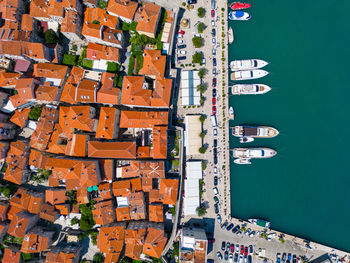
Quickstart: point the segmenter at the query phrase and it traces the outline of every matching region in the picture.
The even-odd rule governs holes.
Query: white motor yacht
[[[237,158],[239,159],[235,159],[234,162],[234,163],[239,164],[251,164],[251,163],[249,158],[245,159],[247,158]]]
[[[258,70],[254,70],[236,71],[231,73],[231,80],[235,81],[244,80],[256,79],[261,78],[270,73],[264,70],[256,69]]]
[[[232,71],[247,70],[257,69],[265,67],[267,64],[268,66],[268,62],[258,59],[248,59],[244,60],[235,60],[230,62],[230,68]]]
[[[246,21],[250,19],[251,17],[249,13],[241,11],[230,11],[228,15],[229,19],[232,20]]]
[[[274,156],[278,153],[274,150],[269,148],[234,148],[233,151],[233,157],[236,158],[248,159],[257,158],[269,158]]]
[[[252,137],[241,137],[240,139],[240,143],[247,143],[255,141],[254,140],[254,138]]]
[[[257,95],[266,93],[270,91],[271,89],[270,87],[264,84],[236,84],[231,87],[231,91],[233,95]]]
[[[232,135],[236,137],[244,137],[263,138],[272,138],[278,135],[279,131],[276,129],[272,127],[266,126],[234,126],[232,129]]]

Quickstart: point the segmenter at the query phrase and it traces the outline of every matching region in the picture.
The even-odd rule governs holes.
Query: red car
[[[211,10],[211,17],[214,18],[215,16],[215,10]]]
[[[214,98],[212,98],[212,105],[216,105],[216,99]]]
[[[214,77],[212,81],[212,86],[215,87],[216,87],[217,81],[216,77],[215,79]]]
[[[216,113],[216,106],[213,106],[212,109],[213,115],[217,114]]]
[[[244,247],[245,246],[241,245],[240,252],[241,255],[245,254],[244,253]]]
[[[231,252],[234,253],[235,248],[234,244],[231,244]]]
[[[245,247],[244,255],[247,256],[248,254],[248,247]]]
[[[184,35],[186,33],[182,30],[180,29],[179,28],[178,33]]]

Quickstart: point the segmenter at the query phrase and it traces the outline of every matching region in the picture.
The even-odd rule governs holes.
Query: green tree
[[[91,231],[90,234],[91,241],[93,245],[97,245],[97,240],[98,232],[94,231]]]
[[[204,78],[207,72],[207,69],[206,68],[202,68],[198,71],[198,75],[202,80]]]
[[[74,217],[71,221],[71,225],[75,225],[79,223],[79,219],[76,217]]]
[[[202,154],[204,154],[206,152],[207,148],[204,146],[203,146],[199,148],[199,152]]]
[[[94,20],[93,19],[92,24],[100,24],[100,21],[98,20]]]
[[[56,33],[52,29],[48,29],[45,33],[44,38],[45,36],[45,42],[49,44],[54,44],[58,43],[59,38],[58,37]]]
[[[77,56],[66,54],[65,53],[63,59],[62,64],[70,66],[72,66],[76,65]]]
[[[199,91],[200,93],[204,93],[206,90],[206,85],[204,84],[200,84],[196,87],[197,91]]]
[[[201,115],[199,118],[200,122],[202,122],[202,124],[205,120],[206,119],[204,115]]]
[[[80,210],[82,215],[80,220],[79,223],[81,230],[86,231],[91,230],[92,228],[95,224],[92,213],[92,204],[90,203],[86,204],[84,204],[79,206]]]
[[[199,207],[197,207],[196,211],[198,216],[201,217],[205,215],[206,213],[207,212],[205,207],[201,206]]]
[[[87,51],[87,46],[84,46],[82,49],[81,53],[78,59],[77,66],[83,67],[81,66],[83,66],[84,58],[86,57]]]
[[[198,17],[203,18],[205,15],[206,10],[202,7],[200,7],[199,9],[198,7],[197,15],[198,13]]]
[[[200,136],[203,140],[205,138],[205,134],[206,133],[202,132],[201,131]]]
[[[108,2],[109,1],[99,0],[98,3],[98,8],[105,9],[107,8]]]
[[[103,254],[99,253],[96,253],[93,257],[93,263],[99,263],[104,261],[104,257]]]
[[[207,161],[203,161],[201,162],[202,170],[205,170],[207,167]]]
[[[201,48],[203,45],[203,39],[201,37],[197,36],[192,38],[193,45],[197,48]]]
[[[206,25],[205,24],[201,22],[201,24],[200,22],[197,26],[197,29],[199,33],[203,33],[206,28]]]
[[[42,111],[42,107],[38,106],[34,106],[36,107],[33,107],[29,113],[28,117],[30,118],[28,119],[34,120],[38,120],[40,117]]]

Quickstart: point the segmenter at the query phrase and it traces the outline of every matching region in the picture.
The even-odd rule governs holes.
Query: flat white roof
[[[202,179],[202,161],[188,161],[186,164],[186,173],[187,179]]]
[[[184,182],[184,212],[185,216],[190,215],[195,215],[197,214],[196,210],[200,205],[199,181],[199,179],[202,179],[202,172],[201,161],[187,161],[186,164],[186,178]]]
[[[202,124],[199,119],[201,115],[186,115],[185,118],[185,139],[186,155],[199,155],[199,149],[202,145],[202,137],[201,139],[200,134],[202,131]]]
[[[200,105],[200,97],[201,95],[197,88],[198,85],[201,84],[201,80],[198,75],[198,71],[181,71],[181,87],[182,101],[182,105]]]

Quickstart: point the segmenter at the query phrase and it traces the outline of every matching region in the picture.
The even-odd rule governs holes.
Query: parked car
[[[213,190],[214,194],[217,195],[218,195],[219,192],[217,187],[214,187]]]
[[[252,263],[252,256],[250,254],[248,257],[248,263]]]
[[[223,223],[225,224],[222,224],[221,228],[224,230],[227,226],[228,225],[228,221],[227,220]]]
[[[281,261],[281,254],[279,253],[278,252],[276,256],[277,258],[276,263],[280,263]],[[259,248],[259,250],[260,250],[260,249]]]
[[[229,262],[232,263],[233,263],[233,255],[231,252],[229,255]]]
[[[227,250],[229,253],[230,249],[230,246],[231,248],[230,242],[227,242],[226,248],[226,252]],[[226,220],[225,224],[227,222]]]
[[[186,44],[182,44],[184,45],[178,45],[177,48],[179,49],[183,49],[187,47]]]
[[[198,3],[197,2],[197,0],[187,0],[187,4],[189,5]]]
[[[216,136],[217,136],[217,128],[214,128],[213,131],[213,135]]]
[[[226,229],[228,231],[230,231],[234,226],[235,225],[231,223]],[[232,243],[231,247],[232,245],[232,247],[234,251],[234,247]],[[233,252],[233,251],[232,250],[232,252]]]
[[[244,252],[245,258],[248,254],[248,247],[245,247]]]
[[[216,105],[216,98],[214,96],[212,99],[212,105]]]
[[[201,34],[194,34],[193,37],[201,37]]]
[[[186,42],[182,39],[178,39],[177,44],[180,45],[185,43]]]
[[[255,231],[252,231],[249,236],[250,237],[254,237],[255,235]]]
[[[235,233],[239,231],[240,230],[240,226],[238,225],[237,225],[233,228],[232,232]],[[237,254],[239,251],[238,248],[239,250],[239,246],[237,245],[236,245],[236,250]]]
[[[213,196],[215,197],[213,198],[215,203],[219,203],[219,200],[217,196]]]
[[[244,263],[247,263],[247,256],[244,256]]]
[[[218,204],[214,204],[214,210],[217,215],[219,212],[219,208]]]
[[[228,251],[225,251],[224,257],[227,262],[228,259]]]
[[[243,263],[243,256],[241,254],[239,257],[239,263]]]
[[[238,253],[235,253],[234,260],[235,263],[239,262],[238,261]]]
[[[214,174],[217,174],[217,167],[215,165],[213,169]]]
[[[213,58],[213,66],[216,67],[217,66],[217,62],[216,58]]]
[[[216,31],[214,27],[211,32],[213,38],[214,37],[216,36]]]
[[[215,154],[213,160],[215,165],[218,163],[217,156]]]
[[[234,253],[235,248],[234,244],[231,244],[231,252]]]
[[[178,62],[182,60],[184,60],[188,57],[184,56],[178,56],[177,58]]]
[[[216,56],[216,49],[213,48],[212,51],[212,55],[215,56]]]
[[[238,255],[239,252],[239,244],[236,244],[235,251]],[[237,224],[236,228],[238,226]]]
[[[213,142],[213,147],[215,147],[216,149],[217,145],[217,139],[214,139]]]
[[[213,18],[211,21],[211,26],[214,27],[215,27],[215,20]]]
[[[217,219],[219,226],[222,222],[221,215],[219,214],[217,214]]]
[[[178,50],[177,54],[178,52],[178,55],[186,55],[187,53],[187,51],[183,50]]]
[[[212,96],[215,97],[216,97],[216,93],[217,95],[216,90],[217,89],[213,89],[212,92]]]
[[[252,255],[253,253],[253,246],[251,245],[249,245],[249,254]]]
[[[215,115],[216,113],[216,106],[213,106],[212,109],[213,114]]]
[[[216,38],[212,38],[212,45],[215,46],[216,44]]]
[[[206,59],[204,57],[202,60],[202,65],[204,65],[205,67],[206,63]]]
[[[212,86],[215,87],[216,87],[217,83],[217,79],[214,77],[212,80]]]
[[[177,37],[179,39],[183,39],[183,35],[182,34],[178,34]]]
[[[244,234],[248,236],[250,234],[251,230],[249,227]]]
[[[221,250],[224,251],[225,251],[226,247],[226,243],[227,242],[223,241],[222,242]]]
[[[214,18],[215,16],[215,10],[211,10],[211,17]]]
[[[217,147],[213,148],[213,152],[214,156],[217,156],[217,148],[215,148]]]
[[[217,254],[218,259],[221,261],[223,258],[222,254],[220,254],[222,253],[218,251]]]
[[[213,75],[216,75],[217,73],[216,68],[213,68],[213,72],[212,70]]]
[[[178,31],[179,34],[184,35],[185,33],[186,32],[180,29]]]
[[[291,253],[288,253],[288,259],[289,261],[292,260],[292,257]]]
[[[296,256],[297,255],[293,254],[293,258],[292,262],[295,263],[297,262]]]
[[[245,246],[241,245],[240,250],[240,254],[243,255],[244,253],[244,247]]]
[[[212,259],[207,259],[207,263],[214,263],[214,260]]]
[[[284,263],[286,260],[286,253],[283,253],[282,258],[282,262]]]
[[[216,176],[214,176],[214,186],[217,186],[218,184],[218,177]]]

